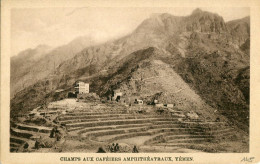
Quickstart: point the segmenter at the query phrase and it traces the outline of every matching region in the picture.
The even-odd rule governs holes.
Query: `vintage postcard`
[[[102,1],[78,1],[58,0],[54,1],[2,0],[1,5],[1,154],[0,163],[161,163],[260,163],[259,103],[260,95],[260,39],[260,4],[257,0],[205,1],[181,0],[149,1],[120,1],[116,0]]]

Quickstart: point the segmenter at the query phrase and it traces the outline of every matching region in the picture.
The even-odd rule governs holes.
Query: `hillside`
[[[43,79],[52,74],[56,73],[55,68],[61,63],[66,60],[70,59],[84,48],[96,44],[88,35],[83,37],[79,37],[67,44],[56,48],[50,48],[47,46],[39,46],[33,49],[26,50],[20,53],[16,56],[11,58],[11,97],[13,97],[16,93],[25,88],[37,82],[38,81]]]
[[[233,41],[234,42],[239,46],[243,45],[249,37],[250,35],[250,17],[246,17],[244,18],[227,22],[228,29],[230,34]]]
[[[249,120],[249,73],[250,23],[248,18],[233,21],[225,23],[221,16],[208,12],[197,9],[191,15],[184,17],[177,17],[166,13],[162,14],[155,14],[140,24],[131,34],[116,40],[107,42],[103,44],[87,47],[73,57],[60,60],[59,64],[55,70],[56,74],[45,78],[19,92],[11,101],[12,116],[20,112],[32,109],[40,104],[61,98],[66,96],[66,92],[56,93],[56,89],[64,89],[68,91],[72,89],[72,84],[79,79],[90,82],[90,91],[98,93],[102,98],[110,95],[113,89],[121,89],[127,97],[136,96],[150,102],[155,98],[159,99],[162,103],[170,103],[174,104],[176,108],[187,111],[192,110],[197,112],[205,118],[214,119],[213,111],[217,110],[221,114],[229,119],[231,123],[237,125],[244,130],[248,132]],[[50,58],[49,67],[51,69],[52,61]],[[58,56],[54,60],[59,60]]]
[[[14,96],[12,95],[18,91],[19,91],[27,86],[26,84],[28,83],[33,84],[29,82],[32,78],[33,76],[30,75],[30,71],[32,68],[34,64],[35,63],[40,61],[46,54],[52,50],[52,48],[46,45],[41,45],[39,46],[38,46],[34,49],[28,49],[21,52],[17,55],[12,57],[11,60],[11,97]]]

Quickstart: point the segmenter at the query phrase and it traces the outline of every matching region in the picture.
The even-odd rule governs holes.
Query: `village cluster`
[[[99,97],[94,93],[90,93],[89,84],[90,83],[85,83],[81,81],[77,81],[75,87],[75,91],[73,92],[69,92],[68,94],[68,98],[73,97],[77,98],[78,100],[79,101],[84,99],[88,99],[90,96],[95,97]],[[125,98],[128,96],[124,96],[122,91],[120,89],[116,89],[114,90],[113,90],[111,95],[107,97],[107,100],[112,101],[120,102],[126,104],[126,105],[130,105],[134,104],[143,105],[145,102],[141,99],[138,97],[131,97]],[[173,108],[174,106],[174,104],[170,103],[164,104],[155,99],[151,104],[154,105],[159,108],[162,107]]]
[[[136,153],[140,152],[138,146],[133,143],[129,146],[116,141],[121,138],[126,138],[137,135],[147,135],[154,136],[157,141],[157,137],[153,135],[164,133],[170,130],[169,126],[177,127],[176,121],[184,123],[184,120],[191,119],[197,120],[199,117],[196,112],[191,111],[187,113],[173,109],[174,105],[172,104],[161,104],[158,100],[154,100],[152,104],[146,104],[141,98],[134,98],[132,102],[126,99],[123,93],[118,89],[113,91],[106,104],[94,93],[90,93],[89,84],[80,81],[75,83],[75,91],[67,93],[68,97],[60,101],[51,102],[45,106],[40,106],[31,111],[26,117],[20,117],[25,120],[19,120],[24,123],[14,123],[11,126],[11,151],[21,151],[25,152],[36,151],[42,151],[41,148],[46,148],[53,149],[57,151],[63,151],[63,146],[67,138],[68,137],[72,137],[84,135],[91,140],[102,139],[103,136],[114,135],[114,139],[108,139],[106,142],[108,147],[98,146],[95,151],[100,153],[105,152],[109,152],[113,153],[120,152],[129,152]],[[146,143],[153,142],[153,139]],[[18,145],[22,150],[17,149]],[[23,136],[25,138],[17,137],[19,136]],[[109,129],[106,129],[107,125]],[[166,128],[166,130],[160,128]]]

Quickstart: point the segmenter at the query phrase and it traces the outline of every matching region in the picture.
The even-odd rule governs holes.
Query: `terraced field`
[[[125,149],[120,152],[132,152],[133,147],[137,146],[139,152],[187,152],[220,152],[216,149],[211,149],[211,146],[221,148],[222,152],[233,151],[232,146],[227,144],[237,131],[225,122],[212,122],[206,121],[201,118],[195,119],[190,118],[184,111],[166,108],[162,110],[150,105],[137,106],[139,105],[127,106],[117,103],[88,103],[76,102],[76,100],[63,100],[57,102],[56,112],[48,118],[43,115],[33,116],[34,119],[39,118],[44,119],[49,122],[48,127],[36,125],[32,123],[27,123],[28,120],[20,123],[11,122],[10,133],[11,131],[10,142],[10,152],[84,152],[95,153],[101,147],[107,152],[112,151],[107,148],[114,143],[119,143],[120,148]],[[50,134],[54,126],[57,126],[62,135],[62,141],[58,141],[57,138],[50,138]],[[38,139],[50,145],[34,149],[36,140]],[[242,143],[240,138],[236,138],[232,144]],[[30,148],[25,151],[24,146],[28,144]],[[37,112],[46,112],[41,109]],[[51,106],[47,111],[54,108]]]
[[[34,147],[35,141],[34,139],[37,138],[41,137],[42,138],[48,138],[50,134],[51,130],[51,128],[49,127],[38,126],[34,125],[35,126],[23,124],[11,122],[10,135],[11,133],[10,140],[10,151],[13,152],[19,151],[20,147],[21,148],[27,143],[30,148]]]
[[[172,153],[177,148],[189,148],[195,145],[206,145],[211,142],[215,142],[218,140],[227,138],[234,132],[232,128],[229,127],[222,122],[204,122],[198,119],[194,120],[185,117],[181,117],[183,111],[171,110],[175,112],[168,113],[166,109],[164,113],[158,113],[155,108],[148,111],[139,111],[129,110],[122,108],[118,109],[104,108],[101,110],[92,110],[90,109],[82,111],[72,111],[58,117],[58,122],[61,126],[65,126],[68,133],[68,137],[73,138],[79,138],[84,141],[93,145],[97,145],[96,150],[98,149],[98,146],[103,146],[114,143],[126,144],[132,147],[136,144],[141,152],[143,147],[143,152],[148,152],[161,147],[166,148]]]

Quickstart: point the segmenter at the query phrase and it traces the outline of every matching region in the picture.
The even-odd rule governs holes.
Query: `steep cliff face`
[[[209,12],[203,11],[199,9],[197,9],[192,12],[191,16],[190,16],[185,19],[186,29],[188,31],[204,32],[208,32],[219,33],[226,32],[227,30],[226,24],[221,16]]]
[[[250,17],[246,17],[244,18],[227,22],[228,29],[230,34],[230,36],[233,42],[239,46],[243,45],[249,37],[250,35]]]
[[[247,131],[248,127],[249,105],[249,76],[250,25],[249,18],[241,19],[226,23],[221,16],[208,12],[197,9],[191,15],[184,17],[177,17],[166,13],[162,14],[155,14],[140,24],[131,34],[116,40],[109,41],[103,44],[87,47],[70,58],[62,59],[57,67],[53,76],[46,77],[37,83],[26,88],[12,99],[11,107],[14,112],[20,110],[31,109],[44,100],[49,101],[54,100],[67,94],[55,93],[55,90],[61,88],[70,90],[74,81],[81,80],[90,82],[90,90],[104,97],[111,94],[112,90],[120,88],[127,96],[138,96],[149,102],[156,97],[163,103],[174,103],[175,107],[184,110],[195,110],[200,113],[214,118],[213,110],[217,109],[232,122]],[[24,97],[30,97],[33,103],[29,103]],[[54,59],[59,61],[59,54]],[[49,57],[49,64],[54,60]]]

